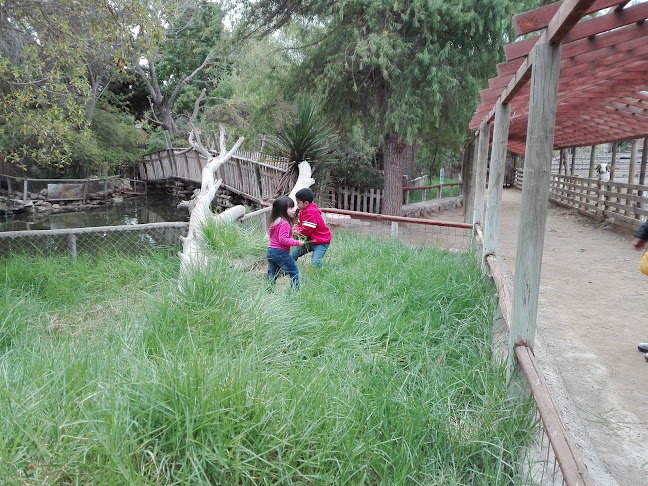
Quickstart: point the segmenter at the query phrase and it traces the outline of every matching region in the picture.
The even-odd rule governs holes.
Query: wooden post
[[[68,248],[70,252],[71,257],[76,260],[77,256],[76,235],[72,233],[68,235]]]
[[[391,226],[391,238],[397,239],[399,231],[398,222],[394,221],[392,221]]]
[[[615,178],[615,170],[618,152],[618,143],[614,142],[612,145],[612,152],[610,168],[610,177],[609,181],[610,183],[614,182]],[[606,199],[612,203],[617,203],[620,200],[616,197],[610,196]],[[609,209],[613,212],[617,212],[616,204],[615,204]],[[609,185],[605,188],[610,191],[612,190],[613,186]]]
[[[253,162],[253,166],[255,171],[256,178],[259,192],[259,199],[263,199],[263,190],[262,179],[260,171],[260,168],[258,164]]]
[[[592,179],[594,175],[595,161],[595,153],[596,145],[592,145],[591,148],[590,158],[590,162],[588,174],[588,178]]]
[[[525,169],[523,183],[520,220],[518,235],[511,327],[509,335],[508,372],[509,377],[514,376],[515,366],[515,346],[522,344],[526,344],[533,348],[535,337],[543,247],[548,205],[549,179],[551,169],[560,64],[562,45],[541,44],[534,47],[535,55],[531,80],[528,124],[525,154]]]
[[[642,154],[640,167],[639,178],[639,185],[645,185],[646,166],[648,161],[648,137],[645,137],[643,140]]]
[[[475,152],[474,141],[465,142],[462,154],[462,172],[464,213],[464,223],[472,223],[474,200],[474,186],[473,182],[475,167]]]
[[[634,139],[631,144],[631,154],[629,167],[628,180],[628,184],[634,184],[635,174],[636,161],[638,153],[638,139]]]
[[[26,179],[24,179],[23,184],[23,201],[27,201],[28,197],[28,180]]]
[[[474,173],[475,177],[474,191],[475,197],[474,202],[473,219],[473,223],[479,223],[483,224],[484,202],[486,183],[488,155],[490,131],[490,124],[486,122],[482,122],[480,126],[477,150],[476,149],[477,163]]]
[[[496,106],[493,139],[491,153],[486,215],[484,229],[483,264],[487,255],[497,251],[502,193],[506,161],[510,116],[510,105],[498,103]]]
[[[615,169],[617,157],[618,145],[615,141],[612,145],[612,152],[610,168],[610,182],[613,182],[614,180]]]
[[[10,198],[12,195],[11,178],[8,176],[6,177],[7,181],[8,189],[8,194]],[[645,148],[644,151],[645,153]]]
[[[639,141],[638,139],[634,139],[631,144],[631,154],[629,166],[628,179],[628,184],[634,184],[635,174],[636,161],[638,153],[638,145]],[[632,211],[628,210],[624,211],[626,216],[632,216],[633,214],[637,217],[639,216],[634,209],[638,204],[636,200],[633,205],[632,199],[627,198],[624,202],[626,206],[630,206],[633,208]],[[634,193],[634,189],[626,186],[626,193],[630,194]],[[637,195],[640,196],[640,191],[637,191]]]
[[[642,154],[640,167],[639,178],[639,185],[645,185],[646,166],[648,161],[648,137],[645,137],[643,140]],[[638,194],[640,197],[644,197],[645,193],[644,191],[639,191]],[[642,203],[638,203],[637,207],[644,208],[646,205]]]
[[[576,151],[576,147],[572,147],[571,152],[571,164],[570,175],[573,176],[575,175],[575,171]]]

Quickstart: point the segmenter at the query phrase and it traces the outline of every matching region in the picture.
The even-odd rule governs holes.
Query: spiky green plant
[[[334,148],[337,138],[332,128],[319,112],[316,106],[309,101],[300,102],[297,111],[297,118],[294,124],[283,126],[276,134],[271,143],[278,154],[294,162],[309,161],[316,161],[323,158]]]

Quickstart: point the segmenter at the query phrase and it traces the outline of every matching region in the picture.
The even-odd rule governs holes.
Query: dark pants
[[[295,260],[288,251],[276,248],[269,248],[267,250],[268,270],[267,277],[268,281],[271,285],[275,284],[280,269],[284,271],[291,279],[291,283],[295,288],[299,288],[300,282],[300,274],[298,266]]]

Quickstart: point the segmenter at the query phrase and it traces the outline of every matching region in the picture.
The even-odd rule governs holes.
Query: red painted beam
[[[519,14],[513,17],[513,25],[517,36],[523,35],[545,28],[553,18],[563,2],[556,2],[552,4]],[[627,3],[627,1],[611,0],[597,0],[586,10],[586,15],[609,7]]]
[[[572,30],[568,33],[562,41],[564,45],[575,41],[592,37],[605,32],[638,22],[643,21],[648,18],[648,3],[643,3],[620,10],[616,10],[606,15],[581,22],[574,26]],[[535,36],[504,46],[507,62],[527,55],[540,37],[541,36]]]

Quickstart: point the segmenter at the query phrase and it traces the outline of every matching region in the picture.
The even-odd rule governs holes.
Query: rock
[[[404,205],[402,207],[402,215],[406,217],[410,217],[427,218],[431,216],[436,215],[446,210],[463,206],[463,196],[456,196],[454,197],[449,197],[424,201],[416,203]]]

